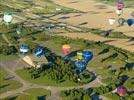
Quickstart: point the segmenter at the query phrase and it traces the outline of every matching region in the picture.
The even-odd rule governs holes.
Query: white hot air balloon
[[[7,24],[11,23],[12,19],[13,19],[13,17],[11,13],[4,13],[4,15],[3,19],[6,24]]]
[[[119,15],[123,14],[123,10],[118,10],[117,8],[116,13],[118,15]]]
[[[112,25],[117,21],[113,18],[109,18],[111,19],[108,19],[110,25]]]

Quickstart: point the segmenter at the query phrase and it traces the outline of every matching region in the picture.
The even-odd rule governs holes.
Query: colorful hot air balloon
[[[44,54],[44,52],[43,48],[37,48],[35,51],[35,56],[40,57]]]
[[[5,24],[9,25],[11,22],[13,18],[12,14],[7,12],[3,14],[5,15],[4,16],[3,19],[5,23]]]
[[[27,53],[29,50],[29,46],[27,45],[22,44],[20,47],[20,52],[23,53]]]
[[[134,19],[128,19],[127,22],[128,26],[132,26],[134,23]]]
[[[127,93],[127,89],[123,86],[121,86],[117,88],[117,92],[119,95],[120,96],[125,96]]]
[[[84,71],[86,69],[87,65],[84,61],[76,61],[75,63],[76,67],[79,72],[80,73]]]
[[[77,57],[80,61],[81,60],[83,59],[82,55],[83,55],[82,51],[78,51],[77,53]]]
[[[124,7],[124,3],[122,2],[118,2],[117,4],[117,8],[118,10],[122,10]]]
[[[71,47],[68,45],[63,45],[62,48],[65,55],[69,54],[71,50]]]
[[[111,19],[108,19],[110,25],[112,25],[117,21],[113,18],[109,18]]]
[[[84,51],[83,54],[83,59],[87,64],[93,57],[93,53],[89,51]]]

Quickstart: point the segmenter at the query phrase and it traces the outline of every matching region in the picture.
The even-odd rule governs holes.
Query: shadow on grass
[[[19,96],[14,96],[7,99],[8,100],[17,100],[17,97]]]
[[[0,89],[3,88],[4,88],[10,85],[11,84],[3,84],[5,85],[0,85]]]
[[[110,48],[106,48],[104,49],[100,52],[97,54],[99,55],[103,54],[108,53]]]
[[[129,38],[128,42],[133,42],[134,41],[134,37],[130,39]]]
[[[115,53],[101,60],[101,62],[103,62],[107,60],[112,58],[113,59],[117,57],[118,55],[118,53]]]
[[[57,59],[61,59],[62,57],[57,55],[50,50],[49,48],[45,47],[43,47],[45,53],[44,54],[46,58],[48,61],[49,62],[55,63],[57,60]]]
[[[132,70],[134,67],[134,63],[128,63],[125,65],[125,69]]]
[[[80,23],[79,26],[81,25],[85,25],[89,23],[87,22],[82,22],[84,23]]]
[[[46,100],[46,95],[42,95],[44,96],[39,96],[38,95],[37,100]]]

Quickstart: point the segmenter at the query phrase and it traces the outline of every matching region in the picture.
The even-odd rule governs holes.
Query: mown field
[[[124,3],[126,8],[134,8],[134,1],[132,0],[122,0]],[[117,2],[117,0],[98,0],[96,1],[102,2],[106,4],[109,4],[115,6],[115,5]]]
[[[22,84],[12,79],[13,78],[10,78],[14,76],[9,76],[5,71],[1,70],[0,71],[0,94],[5,92],[19,88],[23,85]]]
[[[50,94],[50,91],[40,88],[33,88],[23,91],[23,93],[19,93],[12,96],[7,97],[4,99],[1,100],[33,100],[44,99],[42,100],[46,99],[47,96],[50,96],[51,92]]]

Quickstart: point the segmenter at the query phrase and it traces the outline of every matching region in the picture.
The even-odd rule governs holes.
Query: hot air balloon
[[[116,12],[119,17],[121,14],[123,14],[123,10],[121,9],[122,10],[117,9]]]
[[[10,13],[6,12],[5,14],[4,12],[4,15],[3,19],[6,25],[9,25],[11,22],[13,18],[12,13]]]
[[[118,10],[122,10],[124,7],[124,3],[122,2],[118,2],[117,4],[117,8]]]
[[[128,19],[127,22],[128,26],[132,26],[134,23],[134,19]]]
[[[127,89],[123,86],[121,86],[117,88],[117,92],[119,95],[120,96],[125,96],[127,93]]]
[[[87,64],[93,57],[93,53],[90,51],[84,51],[83,54],[83,59]]]
[[[71,50],[71,47],[68,45],[63,45],[62,48],[65,55],[69,54]]]
[[[106,31],[105,30],[104,35],[106,37],[110,36],[109,35],[113,30],[114,29],[110,29]]]
[[[39,47],[41,48],[37,48],[35,51],[35,56],[40,57],[44,54],[44,52],[43,48]]]
[[[21,34],[21,28],[19,26],[17,29],[16,27],[16,32],[17,34]]]
[[[75,63],[76,67],[79,72],[80,73],[84,71],[86,69],[87,65],[84,61],[76,61]]]
[[[124,25],[125,21],[125,19],[123,18],[119,18],[118,21],[119,25]]]
[[[82,55],[83,55],[82,51],[78,51],[77,53],[77,57],[80,61],[81,60],[83,59]]]
[[[23,53],[23,54],[28,52],[29,50],[29,46],[24,44],[23,43],[20,47],[20,52]]]
[[[113,18],[109,18],[111,19],[108,19],[110,25],[112,25],[117,21]]]
[[[117,2],[123,2],[125,0],[117,0]]]

